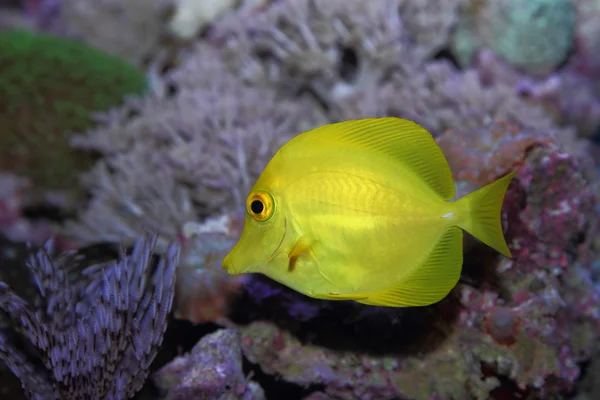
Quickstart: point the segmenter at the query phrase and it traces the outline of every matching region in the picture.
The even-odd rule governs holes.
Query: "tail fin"
[[[460,227],[476,238],[504,255],[508,257],[512,257],[511,253],[506,243],[503,232],[501,220],[501,210],[505,194],[509,184],[517,171],[513,171],[505,176],[459,199],[457,202],[463,210],[467,210],[467,216],[464,223]]]

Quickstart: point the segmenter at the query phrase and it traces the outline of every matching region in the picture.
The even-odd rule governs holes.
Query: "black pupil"
[[[251,210],[254,214],[261,214],[264,209],[264,204],[259,200],[253,200],[250,206]]]

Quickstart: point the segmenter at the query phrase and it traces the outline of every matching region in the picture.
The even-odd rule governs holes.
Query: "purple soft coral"
[[[139,390],[147,377],[148,369],[160,346],[166,326],[166,318],[173,301],[175,271],[179,256],[179,248],[172,244],[164,257],[154,264],[152,254],[156,241],[156,236],[147,236],[137,240],[129,257],[122,251],[119,261],[105,265],[95,265],[87,268],[75,283],[70,282],[68,267],[50,258],[53,243],[49,243],[29,259],[28,265],[40,294],[35,309],[19,297],[4,283],[0,283],[0,307],[12,320],[13,332],[0,332],[0,357],[21,380],[24,389],[30,398],[43,400],[74,399],[127,399]],[[44,367],[38,366],[34,357],[26,352],[16,339],[20,335],[39,351]]]

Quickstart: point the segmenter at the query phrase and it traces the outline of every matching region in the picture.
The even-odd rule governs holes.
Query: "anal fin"
[[[384,291],[365,294],[367,298],[355,300],[360,303],[377,306],[400,307],[425,306],[439,302],[455,287],[460,277],[462,267],[463,253],[462,230],[457,227],[451,227],[446,229],[438,242],[423,264],[418,267],[408,279]]]

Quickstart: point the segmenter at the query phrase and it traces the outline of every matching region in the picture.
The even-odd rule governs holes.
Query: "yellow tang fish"
[[[429,132],[412,121],[391,117],[347,121],[323,126],[296,136],[283,146],[270,161],[247,197],[245,223],[241,238],[223,261],[223,268],[230,274],[261,273],[309,297],[332,300],[352,300],[369,305],[401,307],[430,305],[443,299],[458,282],[463,262],[463,229],[507,257],[511,256],[503,235],[501,220],[501,208],[506,191],[515,171],[490,184],[455,201],[455,186],[447,160]]]

